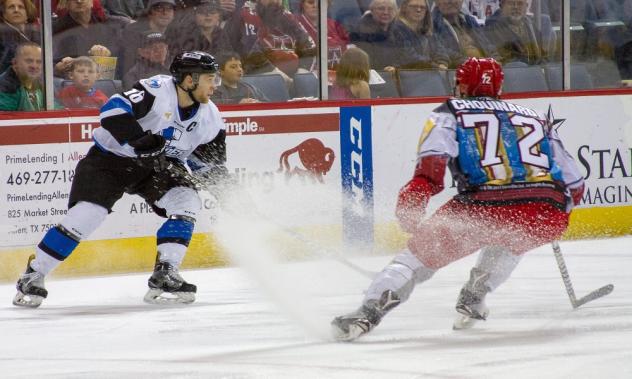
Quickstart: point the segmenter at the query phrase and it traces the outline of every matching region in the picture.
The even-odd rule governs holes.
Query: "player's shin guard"
[[[416,284],[429,279],[435,271],[426,267],[411,253],[407,251],[400,254],[378,274],[371,284],[361,307],[356,311],[346,315],[335,318],[332,322],[332,333],[337,340],[346,341],[351,341],[368,332],[378,325],[384,315],[401,303],[408,299]]]
[[[195,220],[189,217],[173,215],[169,218],[158,231],[157,235],[158,247],[158,253],[153,273],[148,282],[149,289],[144,298],[144,301],[150,303],[190,303],[195,300],[196,286],[185,281],[179,274],[178,269],[191,239]]]
[[[471,269],[470,277],[461,290],[457,300],[456,309],[458,314],[453,325],[453,329],[458,330],[471,328],[477,321],[486,320],[489,314],[489,310],[485,303],[485,298],[488,293],[492,291],[509,278],[511,273],[520,261],[521,256],[516,256],[502,247],[487,247],[482,250],[475,267]]]

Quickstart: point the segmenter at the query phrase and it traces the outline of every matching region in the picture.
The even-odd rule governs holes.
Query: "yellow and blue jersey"
[[[583,180],[572,157],[564,149],[555,131],[550,130],[549,122],[544,116],[529,108],[492,98],[482,98],[450,99],[435,110],[426,122],[418,145],[418,159],[431,155],[446,155],[451,158],[450,167],[454,178],[458,184],[459,192],[472,192],[505,188],[541,188],[549,184],[562,189],[566,186],[578,185]]]

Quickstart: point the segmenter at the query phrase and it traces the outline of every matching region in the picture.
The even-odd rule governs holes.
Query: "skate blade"
[[[28,295],[21,292],[18,292],[14,297],[13,301],[13,305],[21,307],[36,308],[40,306],[44,299],[44,297],[33,295]]]
[[[152,289],[150,288],[143,298],[144,302],[151,304],[187,304],[191,303],[195,301],[195,292],[181,292],[171,293],[158,289]]]
[[[468,316],[459,314],[456,318],[453,324],[453,330],[464,330],[472,328],[479,320],[472,318]]]
[[[345,331],[338,326],[332,323],[332,334],[335,340],[342,342],[350,342],[356,339],[362,335],[367,332],[361,327],[353,324],[349,326],[348,332]]]

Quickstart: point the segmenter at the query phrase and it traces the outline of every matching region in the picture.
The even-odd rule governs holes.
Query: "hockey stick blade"
[[[592,292],[573,302],[573,308],[575,309],[589,302],[605,296],[611,293],[614,288],[614,284],[608,284]]]

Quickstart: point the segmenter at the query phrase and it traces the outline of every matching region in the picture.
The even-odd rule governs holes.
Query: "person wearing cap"
[[[119,77],[123,77],[134,65],[138,60],[138,49],[143,46],[144,38],[144,32],[149,31],[158,32],[166,35],[168,29],[173,23],[176,8],[176,4],[175,0],[149,0],[145,9],[136,22],[128,25],[123,31],[119,45],[125,47],[118,66],[118,71]]]
[[[129,20],[136,19],[139,14],[144,10],[145,6],[143,0],[101,0],[102,3],[105,10],[108,15],[115,15],[128,18]]]
[[[222,17],[222,9],[219,0],[202,0],[199,4],[192,8],[192,15],[174,22],[173,26],[168,31],[167,37],[170,42],[170,52],[173,57],[181,51],[188,50],[193,50],[204,51],[209,53],[215,55],[220,51],[220,41],[222,38],[223,31],[221,27]]]
[[[53,59],[55,63],[55,73],[60,76],[65,76],[72,64],[72,58],[85,55],[96,56],[107,56],[118,57],[120,51],[118,42],[121,31],[130,21],[122,17],[112,16],[99,17],[94,10],[94,0],[67,0],[63,2],[61,0],[57,6],[67,10],[64,16],[60,16],[53,24]]]
[[[138,48],[138,57],[136,62],[128,72],[123,76],[123,83],[125,88],[131,87],[136,82],[142,78],[145,78],[160,74],[169,74],[169,68],[165,65],[168,55],[168,45],[166,37],[162,33],[149,30],[143,33],[143,42],[142,47]]]
[[[224,31],[226,38],[223,51],[233,50],[237,52],[242,58],[246,74],[279,74],[283,77],[287,84],[291,84],[293,75],[297,72],[308,72],[314,62],[316,54],[316,46],[313,40],[292,14],[283,7],[282,0],[260,0],[247,2],[224,26]]]

